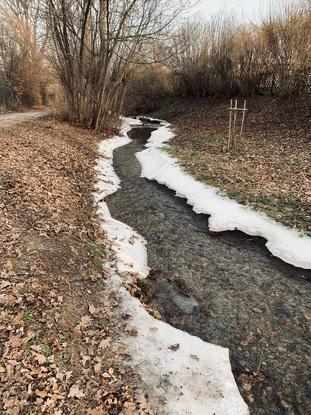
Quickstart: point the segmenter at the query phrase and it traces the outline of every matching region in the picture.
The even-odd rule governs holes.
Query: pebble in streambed
[[[251,238],[238,232],[215,234],[208,232],[208,216],[195,214],[185,200],[175,197],[174,192],[156,183],[140,178],[140,166],[135,156],[136,152],[141,151],[152,130],[138,127],[130,132],[133,142],[116,150],[114,156],[114,167],[121,180],[121,188],[107,200],[112,216],[134,228],[147,240],[149,264],[165,276],[156,285],[151,302],[152,306],[158,309],[164,320],[177,327],[210,342],[229,348],[233,370],[242,395],[249,405],[252,414],[261,415],[304,415],[311,414],[311,386],[310,382],[311,364],[311,272],[290,267],[275,258],[265,249],[263,240]]]

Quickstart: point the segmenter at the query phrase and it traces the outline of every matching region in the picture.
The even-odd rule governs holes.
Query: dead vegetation
[[[116,321],[114,309],[118,307],[118,299],[114,294],[107,300],[104,287],[105,271],[101,262],[113,258],[109,245],[98,224],[90,191],[94,184],[93,169],[98,137],[93,133],[78,129],[57,121],[49,120],[40,120],[0,130],[0,159],[1,163],[0,180],[0,271],[0,411],[8,415],[22,414],[74,414],[105,415],[118,413],[125,415],[150,413],[145,397],[137,389],[137,382],[131,370],[122,363],[127,356],[127,351],[119,345],[117,339],[127,322]]]
[[[271,7],[270,14],[259,24],[241,24],[231,17],[217,16],[205,23],[199,22],[189,22],[182,27],[177,35],[175,50],[180,49],[183,44],[185,49],[173,56],[170,62],[173,73],[176,93],[180,95],[202,97],[215,96],[227,96],[239,94],[246,96],[264,93],[274,95],[290,96],[309,91],[310,87],[310,79],[311,57],[310,42],[304,41],[311,37],[311,12],[310,3],[305,1],[295,2],[280,1]]]
[[[259,23],[242,23],[233,17],[223,14],[212,17],[206,21],[202,19],[188,21],[177,28],[169,41],[161,48],[166,52],[162,53],[163,62],[151,68],[136,71],[132,81],[134,88],[129,88],[129,97],[127,101],[134,110],[138,111],[154,109],[163,102],[163,92],[168,96],[205,98],[210,97],[245,97],[258,95],[290,97],[310,92],[311,49],[310,42],[305,41],[311,37],[311,7],[310,2],[303,0],[296,2],[289,0],[280,0],[271,5],[270,13]],[[150,97],[153,97],[152,108],[150,104]],[[140,86],[145,86],[139,95]]]
[[[23,106],[39,106],[45,103],[48,85],[52,77],[52,72],[47,62],[46,55],[46,43],[39,30],[38,11],[35,7],[35,3],[33,0],[31,8],[32,14],[29,10],[31,2],[9,1],[4,0],[0,7],[0,112],[20,108]]]

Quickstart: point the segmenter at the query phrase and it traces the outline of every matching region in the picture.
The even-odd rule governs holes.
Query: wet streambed
[[[141,151],[152,130],[147,128],[135,128],[129,134],[133,141],[129,144],[116,150],[114,154],[114,167],[121,180],[121,189],[107,199],[112,216],[134,228],[147,240],[149,266],[155,269],[150,285],[151,305],[160,311],[163,320],[204,340],[230,348],[232,368],[242,395],[250,407],[252,414],[260,415],[277,414],[311,414],[311,307],[310,303],[311,287],[311,273],[287,265],[275,258],[265,249],[263,240],[249,237],[239,232],[211,233],[207,230],[208,216],[195,214],[185,200],[175,197],[174,193],[163,186],[140,177],[140,165],[135,156],[135,152]]]

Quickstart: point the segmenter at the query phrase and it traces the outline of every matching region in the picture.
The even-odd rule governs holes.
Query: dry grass
[[[219,100],[184,100],[170,104],[154,115],[173,121],[178,136],[173,140],[170,150],[178,159],[187,172],[208,184],[216,186],[240,202],[267,213],[271,217],[288,226],[311,233],[311,177],[310,170],[311,148],[310,119],[311,97],[307,97],[288,100],[261,98],[253,98],[248,101],[249,112],[247,116],[245,137],[239,142],[238,150],[228,153],[224,151],[228,130],[228,102]]]

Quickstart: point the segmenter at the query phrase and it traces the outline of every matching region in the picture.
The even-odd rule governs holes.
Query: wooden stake
[[[229,115],[229,129],[228,146],[228,151],[230,151],[231,141],[231,136],[232,120],[232,108],[233,102],[232,98],[230,102]]]
[[[236,128],[237,114],[238,106],[238,102],[239,101],[235,100],[234,116],[233,131],[233,145],[234,149],[236,145]]]
[[[247,109],[246,111],[246,100],[244,100],[244,105],[242,119],[240,134],[241,137],[243,133],[245,118]]]

